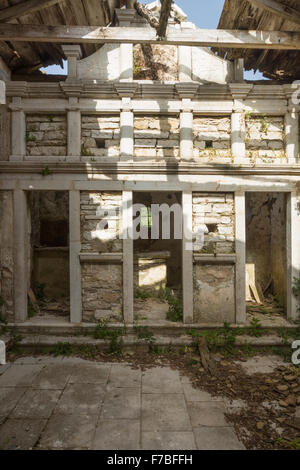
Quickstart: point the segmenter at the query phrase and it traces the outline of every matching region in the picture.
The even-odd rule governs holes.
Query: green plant
[[[58,343],[51,348],[52,349],[51,353],[56,357],[61,355],[66,356],[70,356],[72,353],[72,345],[69,343],[58,342]]]
[[[110,339],[109,352],[116,354],[121,354],[123,349],[123,342],[122,338],[118,339],[121,335],[125,334],[125,329],[115,329],[109,328],[107,320],[100,320],[96,326],[94,331],[94,335],[93,335],[95,339]]]
[[[248,334],[251,336],[256,337],[260,337],[262,336],[264,332],[261,324],[259,320],[255,317],[253,317],[250,323],[250,327],[248,329]]]
[[[53,174],[52,170],[47,166],[41,171],[41,175],[43,176],[47,176]]]
[[[146,326],[147,327],[135,327],[134,330],[136,334],[138,339],[141,339],[150,340],[154,338],[153,332]]]
[[[28,318],[31,318],[35,316],[36,314],[36,312],[31,301],[29,299],[28,306]]]
[[[171,290],[172,289],[166,288],[166,299],[169,305],[169,309],[166,315],[166,319],[170,321],[177,322],[182,322],[183,320],[183,313],[182,298],[181,289],[177,295],[173,294],[175,293]]]
[[[46,298],[44,290],[46,285],[43,283],[39,283],[34,286],[34,290],[36,298],[40,308],[43,308],[46,302]]]
[[[111,339],[109,348],[109,352],[112,354],[121,355],[123,354],[123,339],[121,338],[118,339],[118,336],[112,336]]]
[[[136,288],[134,292],[134,297],[137,299],[145,300],[152,297],[154,295],[149,291],[144,289],[138,288]]]
[[[81,156],[85,156],[90,157],[88,156],[92,157],[95,157],[95,155],[82,144],[81,149]]]
[[[32,134],[28,131],[26,131],[25,136],[25,141],[28,142],[33,142],[37,140],[36,137],[37,136],[31,135]]]

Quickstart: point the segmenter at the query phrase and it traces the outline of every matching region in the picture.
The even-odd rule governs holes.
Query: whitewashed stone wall
[[[67,119],[66,115],[43,115],[45,114],[34,115],[28,114],[26,117],[26,134],[24,137],[26,141],[26,153],[30,156],[63,156],[67,155]]]
[[[230,117],[199,117],[195,116],[193,122],[194,144],[194,157],[199,157],[203,163],[208,161],[226,163],[232,163],[231,150],[231,121]]]
[[[137,157],[164,158],[162,157],[179,157],[179,142],[180,136],[179,119],[175,117],[159,116],[140,116],[134,118],[134,156]]]
[[[265,163],[286,163],[287,161],[285,154],[285,144],[284,121],[284,116],[256,116],[246,115],[246,155],[252,163],[262,164]]]
[[[234,198],[233,193],[193,193],[193,233],[196,234],[200,230],[204,230],[204,246],[202,247],[194,243],[194,252],[225,254],[234,253],[235,249],[234,244],[235,237],[234,234],[235,230],[234,223]]]
[[[115,232],[119,232],[122,198],[122,194],[115,192],[91,192],[83,191],[81,194],[81,251],[84,253],[97,253],[122,252],[122,241],[115,238]],[[123,279],[122,270],[122,264],[109,264],[85,262],[82,265],[82,291],[83,321],[92,322],[102,319],[113,321],[122,321],[122,314],[123,297],[122,290]],[[105,217],[107,221],[107,229],[101,230],[99,224],[110,209],[116,211],[116,216],[111,216]]]
[[[81,153],[82,157],[101,157],[119,156],[120,150],[120,116],[110,116],[82,115],[81,121],[82,123],[82,142]],[[83,162],[84,158],[82,158]]]
[[[10,321],[14,321],[14,303],[13,299],[14,285],[14,277],[13,272],[14,268],[13,251],[13,193],[10,191],[0,191],[0,218],[1,222],[0,227],[0,311],[1,317],[6,318]]]

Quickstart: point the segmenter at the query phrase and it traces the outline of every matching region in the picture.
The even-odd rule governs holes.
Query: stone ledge
[[[194,263],[216,264],[236,264],[236,255],[234,254],[204,254],[194,254]]]
[[[123,261],[123,254],[121,253],[105,253],[101,254],[97,253],[89,253],[85,254],[81,253],[79,256],[81,262],[102,263],[112,263],[121,264]]]

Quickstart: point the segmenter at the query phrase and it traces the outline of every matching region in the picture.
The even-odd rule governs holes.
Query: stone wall
[[[120,222],[122,198],[122,194],[118,192],[91,192],[83,191],[81,194],[81,249],[82,253],[107,253],[109,252],[122,253],[122,241],[117,238],[120,228]],[[114,321],[122,321],[123,297],[122,284],[123,286],[122,264],[108,264],[85,262],[82,265],[82,291],[83,321],[92,322],[102,319]],[[104,216],[105,216],[107,229],[100,226]],[[106,216],[107,212],[112,210],[115,214]]]
[[[119,156],[120,150],[120,116],[112,116],[82,115],[81,121],[82,123],[82,140],[81,155],[84,157],[102,157]]]
[[[1,316],[5,317],[10,321],[14,321],[14,302],[13,298],[14,292],[14,279],[13,272],[14,268],[13,251],[13,191],[0,191],[0,218],[1,222],[0,229],[0,310]]]
[[[232,162],[231,151],[231,121],[230,117],[200,117],[194,116],[193,126],[194,140],[194,157],[200,157],[202,162],[210,161],[216,163],[220,162],[224,163],[228,163]]]
[[[24,137],[26,141],[26,154],[29,156],[63,156],[67,155],[67,119],[66,115],[50,115],[40,114],[36,115],[30,114],[26,114],[26,134]]]
[[[199,323],[223,323],[226,321],[231,323],[235,322],[235,267],[232,265],[214,265],[195,263],[194,268],[194,322]]]
[[[286,163],[285,148],[284,117],[282,116],[254,116],[246,115],[246,155],[250,160],[251,162],[259,164],[268,163]]]
[[[233,193],[193,193],[193,230],[194,236],[200,230],[204,230],[204,246],[194,243],[194,252],[226,254],[234,253],[235,249],[235,243],[234,202],[234,197]]]
[[[179,119],[175,117],[161,116],[136,116],[134,120],[134,156],[137,157],[164,158],[162,157],[179,157],[179,150],[180,128]]]

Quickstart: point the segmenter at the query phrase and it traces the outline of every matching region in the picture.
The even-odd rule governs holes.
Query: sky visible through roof
[[[224,4],[224,0],[175,0],[175,3],[185,12],[188,17],[188,20],[194,23],[198,28],[212,29],[216,29],[219,21]],[[48,74],[66,74],[67,72],[66,64],[64,61],[64,69],[56,65],[40,69]],[[259,80],[264,78],[260,72],[247,71],[245,74],[245,79],[252,80]],[[140,3],[148,4],[153,2],[153,0],[144,0]]]

